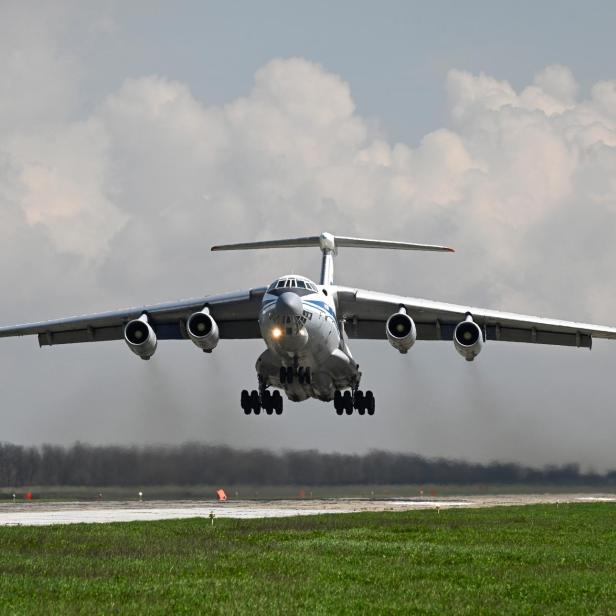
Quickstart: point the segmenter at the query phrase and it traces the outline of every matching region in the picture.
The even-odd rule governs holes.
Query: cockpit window
[[[273,282],[268,288],[269,293],[275,289],[288,288],[294,288],[305,289],[312,292],[318,292],[317,287],[311,282],[307,280],[298,279],[294,278],[288,278],[284,277],[286,278],[279,279]]]

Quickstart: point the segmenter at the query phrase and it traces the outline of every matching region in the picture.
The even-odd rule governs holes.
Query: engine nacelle
[[[187,332],[189,337],[194,344],[205,352],[211,352],[217,346],[219,339],[219,329],[216,322],[209,313],[209,309],[205,308],[202,311],[194,313],[188,318],[186,325]]]
[[[469,314],[465,321],[458,324],[455,329],[453,337],[455,349],[461,355],[468,361],[473,361],[476,356],[480,353],[483,343],[483,337],[481,328],[473,321]]]
[[[413,346],[417,338],[416,327],[414,322],[406,312],[403,307],[399,312],[390,316],[386,323],[386,333],[389,343],[401,353],[407,353],[409,349]]]
[[[157,338],[155,333],[151,326],[149,325],[147,315],[143,314],[139,319],[132,320],[125,326],[124,333],[124,337],[127,344],[132,351],[144,360],[149,360],[156,350],[157,346]]]

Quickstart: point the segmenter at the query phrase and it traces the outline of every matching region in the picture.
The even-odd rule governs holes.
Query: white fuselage
[[[286,276],[275,281],[268,289],[263,298],[259,319],[259,328],[268,349],[260,356],[256,366],[259,377],[266,385],[284,389],[289,399],[298,401],[311,397],[327,400],[333,399],[335,390],[358,386],[359,372],[344,340],[336,314],[335,298],[328,286],[318,286],[307,279],[297,276]],[[310,383],[302,383],[297,379],[280,381],[280,368],[309,369],[311,374]]]

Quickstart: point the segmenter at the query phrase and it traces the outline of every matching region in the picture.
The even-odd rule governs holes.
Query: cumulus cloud
[[[376,265],[375,254],[340,255],[340,282],[453,301],[483,303],[515,311],[549,312],[552,316],[613,322],[612,273],[616,258],[614,217],[616,200],[616,82],[599,82],[584,98],[567,66],[548,66],[520,91],[493,76],[452,69],[446,78],[451,122],[410,145],[385,139],[357,111],[348,82],[304,58],[273,59],[258,70],[245,95],[218,106],[196,98],[188,85],[158,74],[128,79],[88,108],[77,104],[83,71],[75,54],[69,53],[61,24],[44,25],[44,16],[37,22],[22,24],[28,42],[22,45],[6,26],[0,49],[0,69],[6,76],[0,106],[0,275],[13,292],[5,298],[5,316],[43,318],[81,310],[99,309],[260,284],[292,267],[317,273],[318,255],[303,252],[285,261],[281,254],[229,255],[224,262],[206,254],[211,243],[330,231],[405,240],[452,243],[459,250],[457,265],[434,256],[382,255]],[[138,393],[121,389],[123,375],[106,366],[130,407],[140,408]],[[230,408],[236,406],[236,390],[226,392],[206,374],[204,380]],[[113,440],[113,430],[126,429],[130,440],[140,438],[119,414],[103,438]],[[194,418],[177,430],[177,439],[194,437]],[[223,356],[219,369],[235,375],[236,359]],[[80,367],[82,380],[97,379],[93,365]],[[393,433],[365,447],[396,444]],[[78,398],[55,398],[55,404],[73,408]],[[185,354],[174,369],[185,370],[195,356]],[[469,414],[467,418],[478,431],[486,419]],[[503,450],[486,448],[481,454],[489,457]],[[497,387],[498,375],[480,387]],[[423,397],[439,395],[424,385]],[[113,28],[102,28],[100,36],[113,35]],[[114,404],[110,393],[99,404]],[[473,458],[473,451],[461,449],[456,452]],[[250,378],[252,357],[243,373]],[[218,423],[218,438],[227,428]],[[83,431],[74,435],[92,441]]]

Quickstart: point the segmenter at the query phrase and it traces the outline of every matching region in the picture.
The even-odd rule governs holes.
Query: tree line
[[[82,486],[215,485],[300,485],[311,486],[361,484],[509,484],[616,485],[616,470],[604,473],[582,472],[577,464],[544,467],[540,469],[512,463],[477,464],[458,460],[432,459],[413,454],[373,451],[361,455],[321,452],[313,450],[275,452],[261,449],[244,450],[225,446],[191,443],[173,446],[150,445],[138,446],[98,446],[79,443],[67,447],[55,445],[24,446],[0,442],[0,485],[4,487],[29,486]]]

